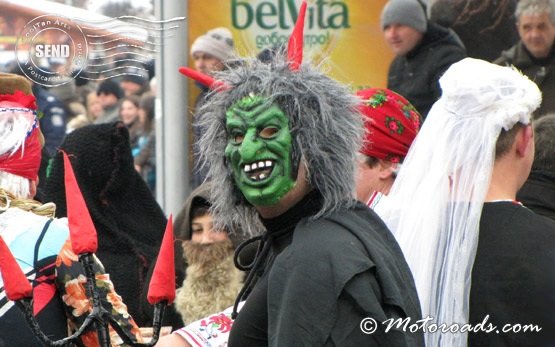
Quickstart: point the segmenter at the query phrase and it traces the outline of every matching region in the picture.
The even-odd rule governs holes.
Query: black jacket
[[[533,211],[538,214],[555,220],[555,173],[551,172],[533,170],[525,183],[517,194],[517,200],[521,202]]]
[[[555,275],[553,271],[555,260],[555,222],[547,218],[539,216],[524,207],[509,201],[484,203],[480,223],[479,238],[471,281],[469,323],[475,327],[484,321],[486,322],[468,334],[468,346],[474,347],[483,346],[553,346],[555,342],[555,317],[552,313],[555,309]],[[531,329],[533,325],[541,327],[541,331]]]
[[[45,139],[45,147],[51,157],[55,154],[65,135],[65,129],[67,118],[67,110],[62,101],[42,87],[35,84],[33,87],[33,93],[36,98],[38,109],[44,114],[40,119],[40,127]]]
[[[538,85],[543,95],[541,105],[533,114],[537,117],[555,111],[555,59],[553,59],[555,55],[553,50],[548,58],[540,60],[534,60],[521,41],[508,50],[503,52],[499,58],[494,61],[495,64],[510,66],[514,66]]]
[[[411,51],[405,55],[395,57],[389,68],[387,88],[400,94],[409,100],[421,114],[425,118],[434,102],[441,96],[441,90],[438,81],[444,72],[454,63],[466,57],[466,51],[463,44],[452,29],[447,29],[429,22],[428,28],[421,42]]]
[[[393,236],[378,216],[364,205],[359,203],[351,208],[343,207],[326,217],[311,219],[312,214],[319,210],[320,198],[316,192],[312,192],[285,213],[275,218],[262,220],[267,231],[264,237],[266,243],[257,256],[262,258],[258,264],[267,264],[250,272],[264,271],[252,291],[234,323],[229,339],[229,346],[423,346],[423,333],[419,331],[413,334],[395,328],[385,333],[386,319],[409,318],[413,323],[421,318],[421,311],[412,275],[397,243]],[[376,319],[375,334],[364,334],[360,327],[365,318]]]

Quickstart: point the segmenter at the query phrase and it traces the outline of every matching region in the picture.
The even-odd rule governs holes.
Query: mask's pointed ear
[[[220,81],[215,80],[214,78],[208,75],[198,71],[192,69],[187,67],[180,67],[179,70],[180,73],[192,79],[213,90],[221,91],[226,90],[231,88],[228,85]]]
[[[307,6],[306,0],[304,0],[301,5],[299,12],[298,18],[293,31],[290,37],[288,45],[288,59],[291,71],[298,71],[302,63],[303,55],[303,48],[304,26],[306,12]]]

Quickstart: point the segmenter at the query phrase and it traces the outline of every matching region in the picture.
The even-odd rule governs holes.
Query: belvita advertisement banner
[[[309,61],[313,64],[320,65],[329,76],[350,86],[353,90],[369,87],[386,87],[387,79],[387,70],[393,56],[385,43],[380,26],[380,13],[387,0],[307,0],[308,8],[305,22],[304,51],[304,61]],[[189,47],[197,37],[216,27],[226,27],[231,30],[237,52],[241,56],[255,56],[264,49],[279,46],[287,41],[296,21],[302,0],[188,0],[188,35]],[[191,82],[190,105],[193,105],[198,92]],[[189,54],[189,66],[195,68],[192,59]]]

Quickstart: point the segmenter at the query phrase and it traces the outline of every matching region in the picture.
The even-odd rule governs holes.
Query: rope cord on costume
[[[258,255],[262,248],[264,243],[260,242],[258,246],[255,254],[255,258],[250,264],[246,265],[242,265],[239,260],[241,252],[247,247],[251,244],[255,242],[262,241],[263,237],[264,236],[260,235],[246,240],[240,243],[235,251],[233,260],[236,268],[242,271],[250,271],[253,267],[256,260],[256,255]]]
[[[264,235],[255,237],[245,241],[240,244],[234,256],[234,263],[241,266],[237,268],[250,270],[242,288],[235,300],[231,317],[232,319],[236,319],[238,314],[237,310],[238,306],[246,292],[251,289],[251,287],[254,282],[255,276],[261,263],[266,259],[270,249],[270,236],[267,231]],[[254,261],[246,267],[239,265],[238,256],[241,250],[251,243],[257,241],[261,241],[257,249]]]
[[[53,217],[55,216],[56,205],[52,203],[41,204],[40,202],[30,199],[19,198],[7,191],[3,188],[0,188],[0,213],[6,210],[11,207],[16,207],[22,210],[30,212],[40,216]]]
[[[247,291],[250,291],[255,283],[255,278],[261,267],[267,259],[271,246],[273,240],[291,231],[291,227],[287,227],[271,233],[267,231],[262,235],[254,237],[243,242],[238,246],[234,256],[234,262],[236,267],[243,271],[250,271],[241,290],[236,298],[231,316],[232,319],[236,319],[238,314],[237,309],[239,304]],[[256,252],[255,259],[251,264],[244,266],[239,263],[238,258],[241,251],[250,244],[261,240]]]

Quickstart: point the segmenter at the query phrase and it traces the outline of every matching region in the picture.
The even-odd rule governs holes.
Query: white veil
[[[396,237],[414,276],[424,317],[431,316],[435,325],[459,323],[460,327],[468,322],[471,273],[478,240],[478,230],[482,207],[489,186],[495,154],[495,145],[501,129],[509,130],[518,122],[529,124],[531,113],[540,105],[541,95],[537,86],[516,70],[491,64],[484,61],[468,58],[451,66],[440,80],[443,95],[433,106],[406,158],[388,198],[388,205],[378,206],[377,211]],[[447,334],[437,333],[426,333],[426,345],[431,346],[465,346],[467,342],[467,333]]]

